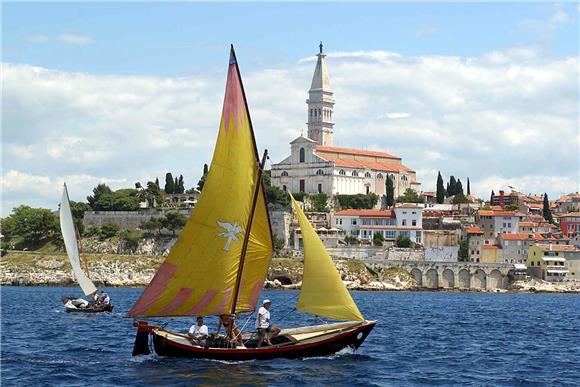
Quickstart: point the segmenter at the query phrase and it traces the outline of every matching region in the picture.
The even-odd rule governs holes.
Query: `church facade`
[[[388,153],[336,147],[332,146],[332,137],[334,129],[333,114],[334,94],[330,86],[326,59],[321,42],[317,61],[309,93],[309,97],[306,101],[308,108],[308,137],[301,136],[290,142],[291,154],[279,163],[272,165],[271,176],[271,183],[284,191],[295,192],[336,194],[366,194],[372,192],[383,196],[386,191],[385,183],[388,175],[393,180],[395,197],[403,194],[408,187],[420,193],[420,183],[416,181],[416,172],[403,165],[401,158]]]

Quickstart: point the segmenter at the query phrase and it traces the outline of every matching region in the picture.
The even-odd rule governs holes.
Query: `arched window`
[[[383,179],[383,175],[380,173],[378,174],[377,175],[377,179]]]
[[[346,175],[345,171],[342,169],[340,170],[339,171],[339,175]]]
[[[371,178],[371,176],[370,172],[366,172],[365,174],[365,178]]]
[[[358,177],[358,172],[357,171],[353,171],[352,174],[352,176]]]
[[[302,163],[305,162],[305,150],[304,148],[300,148],[299,161],[300,162]]]
[[[322,169],[318,169],[316,172],[316,175],[324,175],[324,171]]]
[[[312,118],[313,114],[313,109],[310,109],[310,115]]]
[[[282,177],[287,177],[288,176],[288,172],[287,171],[283,171],[281,174]]]

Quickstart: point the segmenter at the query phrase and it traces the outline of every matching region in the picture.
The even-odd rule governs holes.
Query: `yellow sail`
[[[302,285],[297,306],[297,310],[333,319],[353,321],[363,321],[364,319],[341,279],[339,274],[332,260],[318,236],[294,198],[290,195],[295,210],[298,218],[302,236],[304,249],[304,267]]]
[[[200,197],[176,243],[148,286],[129,312],[128,316],[164,316],[214,315],[230,313],[236,288],[243,244],[258,182],[258,156],[236,59],[232,47],[220,128],[211,166]],[[260,184],[244,265],[242,269],[236,312],[253,310],[259,297],[271,261],[272,249],[272,239],[264,193]]]

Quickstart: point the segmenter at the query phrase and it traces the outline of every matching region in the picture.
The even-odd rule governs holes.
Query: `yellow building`
[[[499,247],[495,245],[483,245],[482,251],[481,258],[480,262],[485,263],[494,263],[501,262],[503,257],[503,250]]]
[[[569,271],[566,262],[566,252],[574,252],[577,250],[576,246],[570,245],[542,244],[537,244],[530,247],[528,251],[528,257],[527,264],[529,273],[534,276],[550,282],[560,282],[565,280]]]

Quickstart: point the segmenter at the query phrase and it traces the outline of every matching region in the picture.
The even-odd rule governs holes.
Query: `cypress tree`
[[[459,178],[456,183],[455,190],[455,195],[459,194],[464,195],[462,184]]]
[[[386,186],[386,204],[388,207],[392,207],[394,203],[394,185],[392,179],[388,174],[387,177],[385,184]]]
[[[444,201],[445,194],[445,190],[442,176],[441,175],[440,170],[438,173],[436,189],[436,199],[437,203],[442,204]]]
[[[179,193],[179,181],[178,177],[175,177],[174,186],[174,193]]]
[[[180,175],[178,181],[178,193],[179,193],[183,194],[185,191],[184,186],[184,182],[183,177],[184,176]]]
[[[175,183],[171,173],[167,171],[166,176],[164,190],[164,192],[169,194],[174,193],[175,187]]]
[[[452,196],[456,194],[457,194],[457,189],[456,184],[457,184],[456,180],[454,176],[451,176],[450,179],[449,183],[448,196]]]
[[[493,202],[493,196],[495,196],[495,194],[493,190],[491,191],[490,200],[490,204],[494,203]]]
[[[445,190],[446,196],[450,196],[449,191],[450,193],[450,186],[449,182],[447,182],[446,187],[446,192]]]
[[[160,179],[156,178],[155,182],[155,186],[156,185],[158,189],[160,189],[159,180]]]
[[[545,192],[543,202],[543,215],[544,219],[550,223],[554,223],[554,221],[549,204],[549,202],[547,194]]]
[[[468,176],[467,181],[467,194],[468,196],[471,195],[470,186],[470,180]]]

